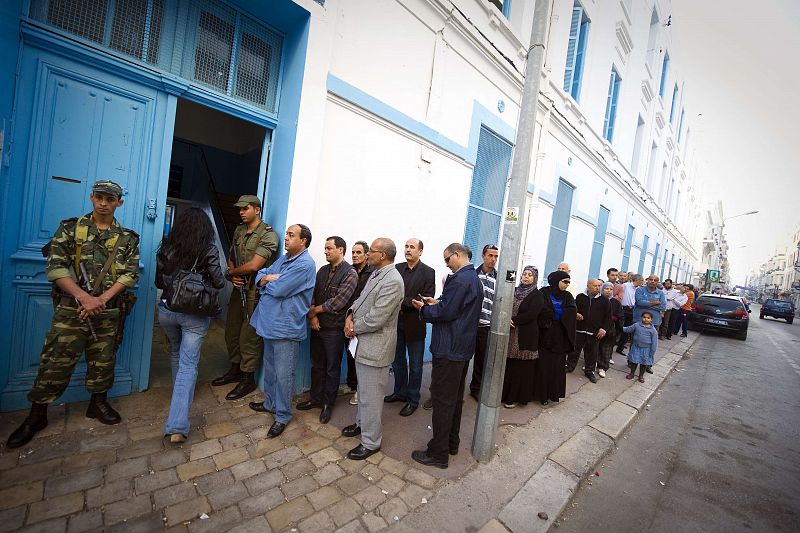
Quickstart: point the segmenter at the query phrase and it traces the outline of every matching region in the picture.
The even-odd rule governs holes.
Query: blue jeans
[[[293,419],[292,406],[295,366],[299,355],[300,341],[292,340],[274,340],[264,339],[263,357],[264,367],[264,383],[262,387],[265,397],[263,405],[268,411],[275,412],[275,421],[280,423],[287,424]]]
[[[200,350],[211,322],[211,317],[197,316],[171,311],[161,302],[158,307],[158,317],[160,325],[169,339],[172,375],[173,379],[173,390],[168,417],[164,429],[165,434],[177,433],[187,436],[190,430],[189,411],[193,399],[198,372],[197,368],[200,356]]]
[[[414,406],[418,406],[420,402],[420,390],[422,381],[423,365],[423,360],[425,345],[424,339],[417,341],[406,341],[403,328],[398,330],[395,358],[392,364],[394,379],[394,394]],[[408,364],[406,360],[406,351],[408,355]]]

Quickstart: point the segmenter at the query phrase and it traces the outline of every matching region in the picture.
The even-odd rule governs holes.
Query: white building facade
[[[497,241],[519,107],[534,1],[442,0],[326,0],[323,5],[305,3],[312,12],[309,49],[300,113],[288,221],[303,220],[319,235],[341,235],[350,241],[384,235],[401,243],[410,236],[420,237],[426,245],[423,259],[445,273],[437,254],[450,242],[462,240],[477,251]],[[632,1],[555,0],[553,4],[537,119],[540,125],[530,177],[528,215],[522,260],[546,274],[562,261],[570,262],[575,280],[604,276],[609,266],[689,282],[698,260],[699,239],[695,193],[687,159],[690,127],[686,119],[684,87],[672,49],[670,2]]]

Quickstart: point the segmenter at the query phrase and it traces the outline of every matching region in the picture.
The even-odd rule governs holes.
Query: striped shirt
[[[488,273],[484,272],[483,265],[479,265],[476,269],[479,279],[483,286],[483,300],[479,322],[479,327],[488,327],[491,323],[491,317],[495,292],[497,271],[494,269]]]

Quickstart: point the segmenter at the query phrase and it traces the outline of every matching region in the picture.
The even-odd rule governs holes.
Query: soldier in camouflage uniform
[[[30,413],[23,423],[8,439],[7,447],[14,448],[24,445],[39,431],[47,426],[47,405],[58,399],[67,387],[76,364],[85,351],[87,361],[86,386],[92,397],[85,415],[106,424],[120,423],[120,416],[107,402],[107,393],[114,381],[115,354],[120,338],[119,334],[130,297],[126,290],[133,287],[139,278],[139,235],[121,226],[114,217],[115,210],[123,204],[121,186],[111,181],[101,180],[94,184],[90,196],[93,212],[82,217],[63,220],[50,242],[46,271],[48,279],[54,283],[54,316],[42,350],[38,374],[28,398],[32,404]],[[83,277],[84,270],[89,279]]]
[[[228,309],[225,336],[231,367],[224,375],[212,381],[212,385],[217,386],[238,382],[237,386],[226,395],[226,399],[233,400],[241,398],[254,391],[256,387],[254,376],[258,362],[262,358],[263,342],[249,322],[257,302],[257,291],[253,281],[256,273],[262,268],[270,266],[275,260],[279,242],[276,232],[267,224],[261,220],[261,203],[258,197],[253,195],[242,195],[234,205],[239,208],[241,223],[234,232],[228,263],[228,277],[234,285]]]

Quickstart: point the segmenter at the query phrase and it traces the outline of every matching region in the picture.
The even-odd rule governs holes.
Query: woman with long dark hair
[[[525,266],[522,272],[519,285],[515,288],[510,332],[508,342],[506,366],[502,396],[502,401],[505,408],[515,408],[517,404],[526,405],[533,398],[534,389],[535,361],[538,357],[538,316],[542,306],[542,297],[536,286],[538,281],[538,270],[533,266]]]
[[[566,395],[566,358],[568,353],[574,350],[575,341],[577,308],[573,296],[567,291],[570,281],[570,276],[567,272],[556,271],[548,275],[549,286],[541,288],[543,306],[539,316],[539,356],[535,372],[535,396],[544,406],[551,401],[557,402]]]
[[[181,312],[170,309],[167,302],[173,301],[173,291],[178,290],[175,283],[175,274],[182,270],[193,270],[201,274],[206,282],[215,289],[224,288],[225,280],[221,270],[218,249],[214,243],[215,232],[210,220],[203,210],[193,207],[181,213],[168,236],[164,238],[157,253],[156,286],[164,291],[158,307],[159,322],[169,340],[173,383],[173,393],[164,433],[174,444],[185,441],[190,429],[188,413],[193,399],[201,347],[208,330],[212,317],[205,314]]]

